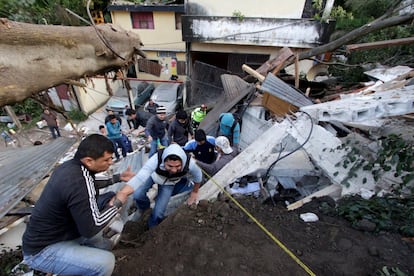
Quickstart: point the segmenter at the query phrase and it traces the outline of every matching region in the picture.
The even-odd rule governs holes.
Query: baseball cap
[[[159,114],[165,114],[166,112],[166,108],[163,106],[159,106],[158,108],[157,106],[156,113]]]
[[[222,149],[222,150],[225,154],[229,154],[233,152],[233,150],[227,137],[223,136],[218,136],[215,140],[215,145],[220,148]]]

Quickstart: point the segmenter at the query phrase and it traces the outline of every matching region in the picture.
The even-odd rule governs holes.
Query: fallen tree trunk
[[[95,26],[80,27],[45,25],[39,25],[16,22],[5,19],[0,19],[0,106],[19,102],[34,94],[54,86],[84,77],[91,76],[123,67],[134,60],[136,54],[144,56],[140,48],[142,44],[138,34],[130,32],[111,24],[103,24]]]
[[[414,19],[414,13],[413,13],[382,19],[383,18],[379,19],[364,25],[346,34],[340,38],[331,42],[318,47],[313,48],[307,51],[300,52],[298,55],[298,60],[306,59],[336,50],[344,45],[348,44],[369,33],[383,29],[395,26],[400,25]],[[256,71],[260,74],[264,76],[269,72],[275,69],[280,64],[278,56],[261,65]],[[294,63],[294,60],[289,60],[282,64],[280,69],[287,67],[289,65]]]
[[[363,26],[350,32],[338,39],[322,46],[314,48],[308,51],[301,52],[298,57],[299,60],[305,59],[338,49],[338,48],[351,42],[369,33],[383,29],[402,24],[406,22],[414,19],[414,13],[404,15],[396,16],[373,22],[366,24]]]

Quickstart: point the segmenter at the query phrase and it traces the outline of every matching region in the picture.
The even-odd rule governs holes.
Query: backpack
[[[238,123],[239,123],[240,129],[241,131],[241,122],[242,124],[241,116],[237,113],[232,113],[233,119],[233,123],[230,129],[230,135],[226,135],[226,136],[229,140],[231,146],[233,146],[233,136],[234,130]],[[219,124],[218,128],[217,133],[219,133],[221,121],[221,116],[219,120]]]
[[[187,152],[186,154],[187,158],[185,166],[183,170],[174,174],[173,175],[166,171],[160,169],[160,166],[162,162],[162,155],[165,149],[166,148],[161,148],[163,149],[158,150],[158,164],[157,166],[156,173],[162,176],[169,178],[183,177],[184,176],[188,173],[189,169],[190,160],[190,156]]]

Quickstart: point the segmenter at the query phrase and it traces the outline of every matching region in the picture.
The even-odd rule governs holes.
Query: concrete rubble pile
[[[393,186],[401,182],[401,177],[394,177],[395,169],[385,173],[379,180],[375,180],[371,172],[360,168],[353,174],[358,176],[350,177],[350,167],[339,166],[349,152],[349,148],[343,146],[346,140],[356,144],[361,143],[371,154],[375,154],[378,139],[392,133],[412,140],[414,131],[410,121],[414,118],[409,114],[414,112],[414,70],[406,66],[377,69],[365,73],[377,80],[366,84],[364,88],[352,93],[338,94],[335,100],[322,103],[307,102],[302,100],[303,95],[291,88],[280,89],[274,75],[262,79],[261,88],[279,100],[285,101],[285,105],[297,106],[296,112],[286,112],[285,116],[266,120],[263,115],[272,104],[268,102],[262,106],[253,104],[249,106],[243,116],[241,135],[242,152],[211,179],[200,190],[200,199],[213,199],[227,187],[246,175],[267,180],[267,194],[273,196],[282,190],[296,190],[301,194],[290,198],[286,203],[289,210],[297,208],[315,197],[330,196],[336,199],[348,194],[358,194],[366,198],[376,195],[380,196],[392,190]],[[251,185],[257,185],[254,180]]]

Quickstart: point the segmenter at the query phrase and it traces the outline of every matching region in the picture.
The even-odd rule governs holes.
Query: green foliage
[[[378,271],[377,275],[382,276],[407,276],[409,275],[403,272],[398,268],[392,267],[393,268],[389,268],[385,266],[380,270],[382,271]]]
[[[87,1],[83,0],[10,0],[0,2],[0,17],[4,17],[14,21],[24,22],[37,24],[66,25],[76,26],[77,25],[85,25],[85,23],[66,12],[66,8],[70,10],[88,21],[86,6]],[[90,9],[105,9],[109,2],[108,0],[96,0],[91,2]]]
[[[39,103],[30,98],[27,98],[27,99],[20,103],[17,103],[12,106],[12,107],[16,114],[29,114],[33,117],[39,117],[43,111],[42,108]]]
[[[232,15],[233,17],[237,17],[239,21],[243,21],[245,17],[240,11],[236,10],[234,10]]]
[[[383,231],[398,233],[404,236],[414,236],[414,199],[410,198],[405,199],[388,197],[376,197],[366,200],[357,196],[347,197],[343,197],[338,203],[336,210],[337,214],[350,221],[353,226],[356,226],[362,220],[368,220],[376,225],[376,232]]]
[[[367,70],[369,64],[381,64],[387,66],[393,66],[402,65],[413,66],[414,62],[412,58],[414,54],[414,47],[411,45],[401,45],[382,48],[357,51],[348,54],[346,63],[351,67],[345,67],[342,65],[331,65],[329,69],[330,74],[334,76],[340,76],[341,80],[351,83],[363,82],[368,80],[367,76],[362,72]],[[336,7],[344,6],[347,12],[352,14],[352,17],[336,17],[336,33],[332,35],[332,40],[338,38],[344,34],[360,27],[383,15],[396,1],[382,0],[369,0],[365,1],[355,0],[340,0],[335,2]],[[367,43],[402,38],[411,37],[414,32],[414,26],[410,24],[391,27],[367,34],[351,43]],[[361,67],[356,67],[358,65]]]
[[[384,14],[388,9],[390,6],[390,0],[366,0],[362,1],[358,0],[346,0],[345,3],[345,8],[351,12],[355,17],[362,18],[366,17],[367,18],[377,18]]]
[[[69,118],[75,122],[80,122],[85,120],[89,117],[88,116],[84,114],[84,113],[77,109],[73,109],[67,113],[67,115]]]
[[[353,20],[354,18],[353,14],[349,12],[348,12],[341,6],[334,6],[331,12],[331,17],[337,19],[335,20],[342,19]]]
[[[16,114],[17,115],[21,115],[25,114],[29,115],[32,119],[32,121],[27,123],[28,124],[22,124],[23,129],[29,128],[35,125],[36,121],[40,118],[41,113],[43,112],[42,108],[39,103],[30,98],[28,98],[22,102],[11,105],[12,108]],[[8,129],[7,124],[8,123],[0,123],[0,128],[1,130]],[[1,112],[1,115],[7,115],[7,113],[5,112]]]
[[[406,141],[399,135],[392,134],[377,141],[378,145],[378,150],[376,154],[362,154],[361,149],[361,145],[358,143],[351,144],[351,140],[348,140],[337,149],[346,150],[346,154],[343,160],[335,166],[341,166],[348,170],[348,175],[343,181],[342,185],[348,185],[348,180],[352,178],[358,178],[357,171],[361,169],[372,173],[373,179],[377,182],[380,180],[384,173],[395,169],[394,177],[395,177],[394,181],[399,184],[394,184],[393,191],[396,195],[400,195],[403,189],[406,193],[408,189],[413,195],[414,189],[412,182],[414,178],[414,171],[413,167],[414,161],[414,146],[413,142]]]
[[[0,267],[0,275],[11,275],[11,272],[14,267],[15,266],[21,262],[23,258],[20,246],[16,249],[18,250],[6,249],[2,249],[0,253],[1,266]]]

